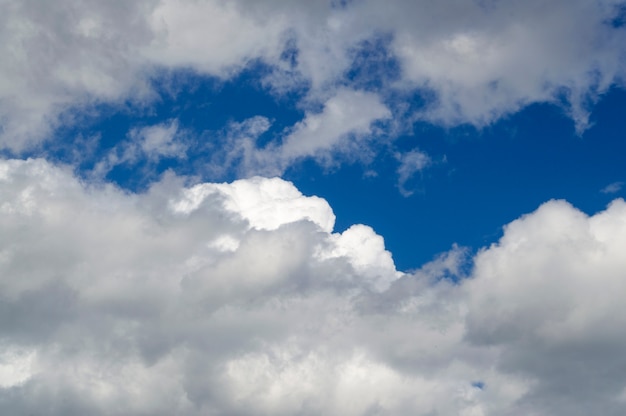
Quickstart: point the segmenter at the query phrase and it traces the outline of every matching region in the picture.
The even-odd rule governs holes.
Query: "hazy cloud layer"
[[[2,160],[0,166],[0,398],[2,414],[93,415],[260,415],[387,415],[622,415],[626,411],[625,308],[621,295],[625,290],[626,202],[617,199],[605,211],[589,217],[562,201],[552,201],[507,226],[501,241],[477,253],[469,276],[461,274],[468,255],[457,247],[413,273],[398,273],[381,237],[368,227],[356,224],[341,234],[333,233],[334,214],[321,198],[303,196],[292,184],[278,179],[253,178],[228,184],[200,184],[186,188],[179,177],[166,176],[143,194],[128,194],[108,185],[84,185],[67,170],[40,160]]]
[[[620,21],[623,3],[617,0],[508,1],[387,1],[359,0],[344,2],[217,0],[189,1],[184,0],[96,1],[59,0],[54,2],[1,0],[0,5],[0,52],[4,58],[0,64],[0,144],[16,151],[29,147],[50,136],[57,125],[74,122],[98,103],[118,103],[128,99],[137,106],[152,102],[155,96],[148,83],[161,70],[192,69],[201,74],[228,79],[252,62],[263,62],[271,67],[263,82],[277,94],[304,86],[310,89],[303,106],[329,103],[342,87],[362,81],[355,73],[355,66],[371,81],[367,87],[384,102],[392,91],[423,91],[431,99],[427,106],[408,116],[410,120],[417,118],[449,125],[468,122],[481,126],[533,102],[543,101],[563,103],[581,130],[587,125],[588,108],[598,95],[623,78],[626,35]],[[310,127],[311,120],[304,120],[294,128],[302,137]],[[366,46],[385,49],[384,53],[359,54]],[[323,147],[330,139],[322,134],[319,143],[307,144],[312,149]],[[385,63],[394,63],[397,74],[391,77]],[[289,153],[305,151],[301,145]]]

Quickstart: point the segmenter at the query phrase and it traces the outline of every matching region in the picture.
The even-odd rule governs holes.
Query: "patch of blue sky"
[[[71,124],[55,132],[56,140],[44,143],[43,148],[32,152],[28,156],[43,154],[54,160],[76,164],[76,160],[70,161],[76,149],[83,149],[78,165],[82,174],[86,174],[114,148],[129,141],[128,134],[133,129],[152,126],[176,119],[180,129],[187,133],[189,150],[184,158],[163,158],[148,171],[144,171],[148,178],[137,177],[142,161],[117,165],[104,177],[120,186],[135,191],[148,185],[149,181],[169,168],[181,175],[194,175],[203,180],[231,181],[237,178],[237,172],[226,165],[219,175],[208,173],[216,171],[201,168],[211,161],[215,152],[222,147],[230,125],[243,122],[255,117],[266,117],[271,127],[257,139],[256,143],[260,148],[272,141],[280,140],[281,133],[301,119],[305,113],[293,103],[299,102],[302,92],[297,90],[285,95],[272,94],[260,84],[268,69],[255,62],[234,78],[225,81],[215,78],[198,75],[191,71],[180,71],[162,74],[153,80],[153,87],[159,98],[145,107],[129,103],[98,106],[89,114],[83,115],[79,123]]]
[[[472,387],[476,388],[480,390],[484,390],[486,385],[485,384],[484,382],[480,381],[475,381],[471,383]]]
[[[432,258],[435,254],[449,250],[453,243],[476,250],[497,241],[502,234],[502,226],[551,199],[565,199],[589,214],[602,210],[614,197],[624,197],[623,189],[609,195],[599,192],[608,184],[620,181],[626,177],[626,141],[623,136],[626,126],[621,108],[626,101],[626,92],[613,88],[596,106],[592,115],[592,127],[580,137],[576,134],[572,120],[556,105],[537,104],[481,130],[468,126],[447,129],[426,123],[416,124],[412,135],[405,135],[396,140],[395,147],[404,152],[417,148],[428,153],[434,162],[410,182],[415,191],[410,197],[401,196],[396,187],[396,162],[390,153],[383,152],[368,166],[343,166],[331,174],[325,175],[311,163],[289,172],[288,178],[292,180],[305,192],[322,196],[330,202],[337,215],[337,228],[340,230],[357,221],[373,226],[383,236],[399,268],[404,270],[417,267]]]
[[[612,17],[608,23],[614,28],[623,28],[626,24],[626,4],[617,4],[614,8],[614,12]]]
[[[576,134],[573,122],[558,105],[536,104],[480,130],[466,125],[447,129],[424,122],[412,122],[411,115],[433,98],[420,91],[396,92],[387,96],[387,104],[406,125],[392,134],[388,128],[380,130],[380,136],[367,141],[368,157],[342,156],[348,162],[323,167],[310,158],[295,162],[283,175],[306,194],[327,198],[337,216],[336,230],[341,231],[356,223],[370,224],[383,237],[399,268],[405,270],[418,267],[456,244],[475,250],[493,243],[501,236],[502,226],[550,199],[564,198],[586,212],[593,213],[604,208],[612,198],[623,196],[623,189],[610,194],[600,192],[606,185],[626,180],[626,169],[623,162],[626,146],[623,136],[626,126],[622,112],[626,98],[624,90],[614,89],[601,98],[591,113],[591,126],[581,137]],[[76,164],[85,176],[116,147],[127,142],[131,130],[177,120],[179,129],[185,133],[188,150],[183,158],[164,156],[154,163],[144,158],[112,166],[103,178],[131,191],[141,191],[167,169],[205,181],[229,181],[240,177],[235,160],[220,159],[234,123],[241,123],[259,116],[269,119],[269,128],[255,140],[258,147],[280,142],[287,131],[305,116],[299,104],[306,91],[297,90],[285,95],[277,94],[262,86],[262,81],[269,69],[260,64],[253,64],[229,81],[202,77],[187,71],[166,74],[153,80],[160,99],[145,108],[132,105],[101,107],[71,127],[58,130],[55,135],[61,140],[49,141],[40,152],[55,160]],[[354,87],[376,90],[385,89],[394,79],[397,64],[387,54],[385,37],[363,43],[355,55],[355,65],[346,81]],[[398,189],[398,155],[413,151],[425,152],[432,162],[417,172],[403,185],[410,191],[404,195]],[[220,164],[222,169],[210,169],[211,165]],[[76,163],[76,149],[81,162]]]

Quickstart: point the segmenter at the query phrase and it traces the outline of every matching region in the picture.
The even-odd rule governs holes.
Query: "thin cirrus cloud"
[[[622,414],[626,409],[623,321],[624,259],[622,252],[626,239],[626,202],[617,199],[605,211],[589,217],[563,201],[551,201],[507,226],[501,241],[477,253],[468,276],[462,272],[468,253],[456,247],[418,270],[407,274],[397,271],[381,237],[364,225],[355,225],[341,234],[333,232],[334,214],[321,198],[303,196],[293,185],[280,179],[253,178],[228,184],[201,184],[186,188],[179,177],[166,176],[143,194],[129,194],[109,185],[86,185],[70,172],[42,160],[12,161],[0,163],[1,258],[2,318],[0,381],[0,405],[6,414],[44,413],[52,415],[219,414],[432,414],[549,414],[553,415]]]

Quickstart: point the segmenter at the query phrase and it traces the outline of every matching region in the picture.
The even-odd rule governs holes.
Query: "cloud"
[[[188,156],[189,146],[189,134],[179,127],[178,119],[172,119],[155,125],[132,128],[127,134],[126,140],[121,141],[108,151],[106,155],[93,166],[91,175],[97,178],[102,179],[116,167],[122,165],[136,166],[140,162],[146,163],[144,167],[135,172],[143,170],[144,180],[154,174],[151,169],[163,159],[184,159]],[[78,159],[83,162],[92,155],[78,155]],[[101,138],[97,137],[91,140],[98,140]]]
[[[600,192],[606,194],[611,194],[619,192],[623,187],[624,183],[622,182],[615,182],[610,184],[603,188]]]
[[[508,225],[500,242],[479,254],[475,260],[474,278],[465,285],[469,295],[467,327],[467,339],[474,344],[499,350],[498,369],[527,379],[532,387],[517,405],[520,413],[531,413],[538,408],[546,409],[541,413],[560,414],[587,414],[599,409],[610,414],[623,412],[623,404],[617,400],[626,384],[622,371],[625,362],[620,352],[626,343],[626,338],[617,329],[624,324],[624,308],[621,296],[626,288],[626,279],[623,272],[625,262],[619,248],[626,242],[626,203],[618,198],[605,211],[589,217],[563,201],[552,201],[543,205],[535,212]]]
[[[249,61],[256,59],[276,60],[280,54],[284,40],[284,33],[288,28],[287,14],[270,14],[261,8],[248,7],[245,3],[212,1],[194,2],[182,0],[164,0],[156,3],[150,14],[145,16],[154,34],[153,40],[143,51],[150,61],[168,67],[192,67],[201,72],[227,77],[235,73]]]
[[[396,154],[396,157],[400,163],[400,165],[397,169],[398,179],[398,187],[401,194],[408,197],[414,192],[406,189],[406,184],[416,173],[421,171],[431,164],[431,158],[426,154],[417,150],[413,150],[408,152]]]
[[[149,159],[157,159],[163,157],[182,157],[187,149],[185,145],[180,142],[179,128],[177,120],[171,120],[157,125],[133,129],[129,132],[129,136],[133,141],[138,143],[142,151],[147,154]]]
[[[367,137],[372,134],[372,123],[377,120],[391,118],[391,112],[380,100],[375,94],[358,91],[340,90],[337,94],[325,102],[322,112],[318,114],[307,114],[303,120],[294,126],[293,130],[285,139],[279,150],[280,155],[282,159],[290,160],[300,158],[304,156],[315,156],[337,146],[339,141],[347,135],[354,135],[357,139],[363,136]]]
[[[257,145],[259,137],[270,129],[272,123],[266,117],[256,116],[239,123],[231,123],[228,127],[224,138],[225,144],[214,152],[212,164],[218,167],[212,170],[216,173],[229,167],[236,168],[241,176],[265,175],[269,176],[280,175],[292,165],[309,157],[326,166],[332,166],[346,159],[350,160],[359,159],[371,152],[370,143],[382,129],[381,125],[391,118],[391,112],[381,101],[378,95],[358,90],[342,89],[324,102],[321,111],[308,111],[302,120],[277,135],[276,139],[262,146]]]
[[[81,2],[62,0],[56,3],[3,1],[0,19],[0,52],[4,58],[0,64],[0,146],[16,151],[31,148],[50,136],[59,125],[75,123],[98,103],[114,103],[127,98],[136,104],[152,100],[152,94],[144,77],[140,76],[144,62],[137,52],[140,46],[149,44],[154,35],[145,17],[150,11],[152,1],[138,1],[131,4],[121,1],[102,3],[92,0]]]
[[[398,272],[382,238],[366,225],[355,225],[341,234],[332,232],[334,217],[328,204],[320,198],[303,196],[292,184],[279,179],[254,178],[230,183],[183,186],[183,179],[168,174],[142,194],[126,193],[108,184],[88,185],[75,178],[70,171],[41,160],[1,160],[0,165],[0,344],[0,409],[7,414],[93,415],[310,414],[485,414],[617,415],[624,413],[624,309],[622,298],[625,288],[626,203],[618,198],[604,211],[589,217],[563,201],[552,201],[506,226],[502,240],[478,252],[467,275],[468,251],[456,247],[415,272]]]
[[[332,168],[344,162],[370,161],[392,115],[391,111],[380,99],[378,95],[366,91],[343,88],[324,102],[320,109],[306,111],[302,120],[278,132],[270,132],[274,135],[268,142],[265,135],[272,127],[272,121],[264,116],[254,116],[239,122],[231,122],[221,131],[203,133],[204,140],[180,128],[178,120],[174,119],[157,125],[132,129],[128,134],[128,139],[115,146],[104,160],[98,163],[94,169],[97,177],[103,177],[115,167],[124,164],[130,165],[147,161],[150,168],[162,158],[192,158],[199,153],[210,153],[209,162],[199,168],[209,177],[215,180],[234,173],[239,177],[251,178],[258,175],[271,176],[280,176],[289,168],[306,159],[311,159],[323,166]],[[402,161],[398,172],[403,183],[410,179],[413,173],[426,167],[430,161],[426,154],[414,151],[397,157]]]
[[[253,228],[261,230],[275,230],[284,224],[306,219],[314,223],[324,231],[330,233],[334,229],[335,216],[326,201],[318,197],[304,197],[293,185],[278,178],[270,178],[255,177],[245,180],[239,180],[229,184],[201,184],[185,190],[181,199],[171,205],[174,212],[188,214],[194,211],[212,194],[219,194],[223,199],[224,208],[240,214]]]
[[[398,75],[368,87],[381,97],[397,96],[399,92],[424,92],[430,101],[410,117],[447,125],[467,123],[483,126],[536,101],[563,104],[581,132],[587,126],[590,107],[609,86],[623,82],[624,30],[614,23],[623,2],[612,0],[589,2],[584,0],[544,2],[530,1],[518,5],[511,2],[408,2],[396,0],[384,5],[372,0],[353,1],[339,6],[324,2],[232,1],[141,0],[134,3],[61,0],[53,4],[4,0],[0,36],[0,52],[5,58],[0,66],[0,144],[16,152],[31,148],[52,135],[57,127],[78,122],[101,103],[147,105],[157,96],[150,84],[164,71],[191,70],[201,75],[229,79],[250,64],[261,62],[270,69],[262,82],[275,92],[309,88],[305,100],[322,104],[350,84],[353,66],[368,67],[367,56],[356,53],[365,42],[385,50],[386,59],[397,63]],[[382,36],[389,41],[374,42]],[[372,54],[373,61],[382,54]]]

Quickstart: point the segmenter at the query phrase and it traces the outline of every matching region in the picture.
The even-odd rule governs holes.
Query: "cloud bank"
[[[383,5],[372,0],[342,2],[278,1],[165,0],[115,1],[107,2],[62,0],[55,2],[3,0],[0,4],[0,52],[4,58],[0,66],[0,146],[17,152],[31,148],[52,135],[58,126],[78,122],[101,104],[144,106],[157,99],[151,83],[165,71],[192,70],[198,74],[228,80],[253,63],[264,63],[269,69],[260,82],[276,94],[306,88],[307,94],[300,105],[329,108],[341,89],[367,90],[385,104],[393,97],[418,93],[427,98],[425,106],[408,115],[396,109],[393,116],[404,122],[420,119],[449,126],[467,122],[481,127],[536,101],[562,104],[582,131],[587,126],[589,106],[611,85],[623,83],[625,32],[620,20],[624,2],[613,0],[574,0],[510,2],[449,0],[436,2],[394,0]],[[337,139],[322,134],[320,140],[308,139],[310,149],[320,148]],[[312,127],[308,118],[293,128],[302,135]],[[290,155],[304,151],[291,145]]]
[[[334,214],[324,199],[303,196],[293,185],[280,179],[252,178],[231,183],[185,186],[182,179],[168,174],[142,194],[127,193],[109,185],[85,185],[68,170],[41,160],[1,160],[0,165],[0,330],[0,408],[4,414],[93,415],[260,415],[326,414],[333,415],[413,414],[466,415],[621,415],[626,411],[625,308],[620,295],[625,289],[626,202],[617,199],[604,211],[589,217],[563,201],[551,201],[507,226],[499,242],[478,252],[466,276],[467,253],[457,247],[410,274],[397,271],[381,237],[365,225],[355,225],[342,233],[333,232]]]

